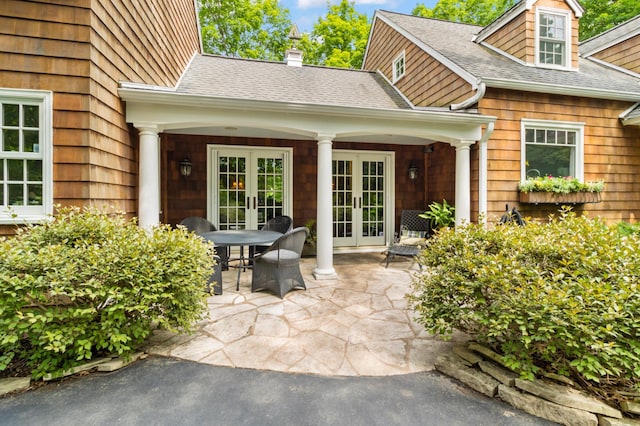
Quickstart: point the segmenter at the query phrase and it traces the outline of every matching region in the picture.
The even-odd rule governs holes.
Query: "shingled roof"
[[[640,35],[640,15],[637,16],[614,27],[600,34],[580,43],[579,49],[581,54],[584,56],[592,55],[608,47],[638,35]]]
[[[553,86],[586,91],[618,92],[640,97],[640,80],[621,72],[606,67],[581,57],[578,70],[559,70],[525,65],[473,41],[474,36],[484,27],[419,17],[380,10],[376,15],[382,18],[404,34],[412,38],[426,51],[432,50],[468,74],[467,78],[482,80],[490,87],[502,81],[524,83],[530,86],[531,90],[538,91],[535,86]]]
[[[283,63],[232,58],[210,55],[197,55],[192,61],[176,88],[177,93],[232,99],[256,100],[299,104],[381,109],[411,109],[411,107],[387,80],[379,74],[374,72],[312,66],[294,67]]]

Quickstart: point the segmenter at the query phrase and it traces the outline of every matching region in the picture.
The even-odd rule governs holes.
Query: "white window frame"
[[[538,7],[536,8],[535,47],[535,65],[544,68],[567,69],[572,69],[572,28],[571,11],[551,8]],[[563,17],[565,20],[565,30],[564,39],[565,51],[564,64],[562,65],[544,63],[540,62],[540,14],[554,15]]]
[[[521,182],[527,179],[526,157],[526,149],[527,145],[525,137],[526,129],[562,130],[567,131],[572,131],[576,132],[576,140],[573,170],[574,168],[573,177],[578,179],[579,181],[583,181],[584,177],[584,123],[580,122],[574,122],[547,120],[521,119]]]
[[[43,196],[42,205],[34,206],[4,206],[4,200],[0,201],[0,224],[16,224],[40,222],[52,214],[53,210],[53,128],[52,124],[53,106],[53,93],[49,91],[0,88],[0,103],[14,103],[26,105],[39,105],[39,153],[6,152],[0,149],[0,159],[37,159],[42,160],[43,168],[42,172],[43,186]],[[0,109],[0,127],[3,123],[1,107]],[[5,177],[7,172],[5,167]]]
[[[405,51],[403,50],[393,61],[393,77],[392,82],[395,83],[401,79],[406,73],[406,66]]]

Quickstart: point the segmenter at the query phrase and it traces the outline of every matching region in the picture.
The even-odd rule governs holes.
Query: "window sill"
[[[601,193],[593,192],[578,192],[565,194],[549,192],[519,192],[519,199],[520,203],[537,204],[574,204],[597,203],[601,202]]]

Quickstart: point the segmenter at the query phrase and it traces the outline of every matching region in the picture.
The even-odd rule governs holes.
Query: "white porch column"
[[[476,141],[470,141],[462,140],[452,144],[456,149],[456,163],[455,186],[455,222],[456,226],[460,226],[461,224],[470,222],[470,200],[471,196],[470,157],[470,148]]]
[[[141,125],[136,127],[139,129],[139,177],[138,210],[139,226],[146,228],[152,227],[158,225],[160,220],[160,150],[157,125]]]
[[[318,134],[316,138],[318,142],[317,177],[317,216],[316,220],[317,238],[317,247],[316,254],[317,266],[313,272],[315,279],[333,279],[337,277],[336,271],[333,266],[333,244],[332,215],[332,141],[335,135],[329,134]]]

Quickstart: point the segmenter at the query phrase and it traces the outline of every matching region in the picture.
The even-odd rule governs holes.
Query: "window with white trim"
[[[537,18],[537,63],[542,66],[561,67],[570,67],[570,62],[569,58],[570,52],[570,36],[571,38],[569,15],[561,12],[538,10]]]
[[[543,176],[564,177],[571,176],[581,180],[583,176],[583,134],[584,124],[579,123],[539,120],[522,120],[522,179]]]
[[[402,51],[399,56],[394,59],[393,64],[393,83],[397,82],[401,78],[405,75],[405,53],[406,52]]]
[[[0,223],[21,223],[41,220],[52,212],[52,92],[0,89]]]

